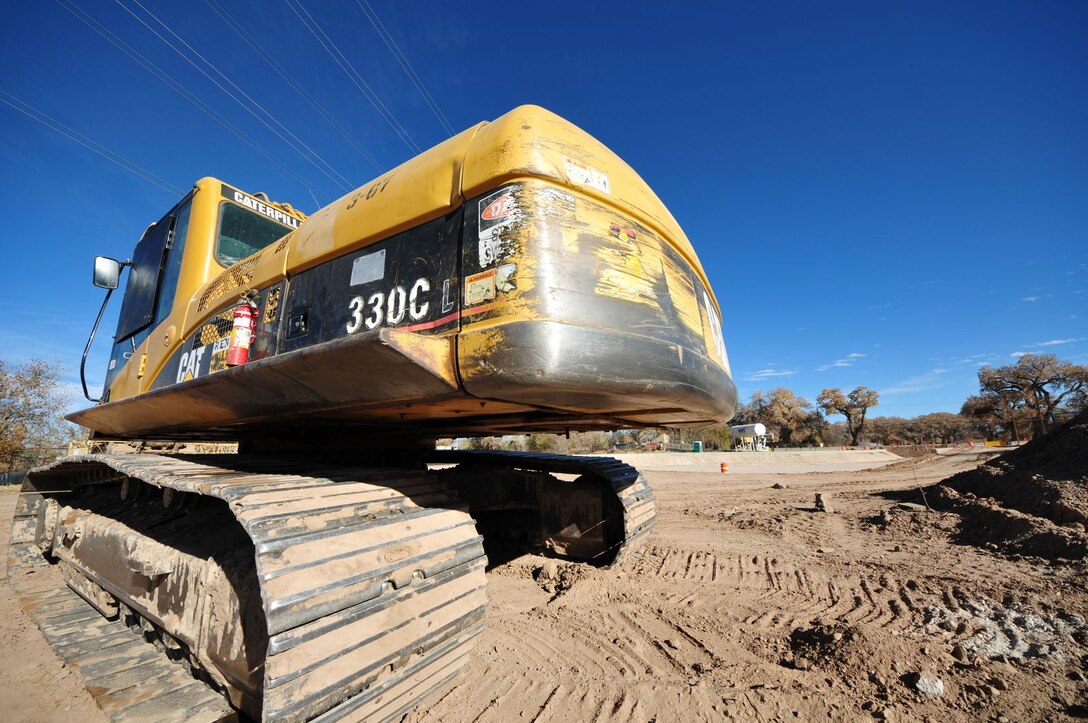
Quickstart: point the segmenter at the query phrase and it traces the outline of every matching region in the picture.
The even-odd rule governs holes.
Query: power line
[[[419,154],[421,150],[408,133],[389,110],[374,91],[305,8],[295,0],[284,0],[288,6],[344,72],[393,130],[414,153]]]
[[[315,167],[331,181],[347,191],[354,187],[349,181],[256,101],[166,24],[137,0],[131,0],[136,5],[173,36],[206,65],[289,136],[290,140],[281,133],[230,90],[226,88],[166,38],[148,24],[120,0],[114,0],[117,4],[220,89],[273,133],[292,149]]]
[[[306,88],[298,81],[240,24],[223,8],[214,0],[203,1],[245,42],[271,67],[317,112],[380,173],[385,170],[368,150],[338,122],[326,108],[320,104]]]
[[[144,180],[177,197],[183,195],[183,190],[179,188],[107,147],[94,141],[25,102],[0,89],[0,101],[57,133],[66,137]]]
[[[412,66],[374,11],[367,0],[356,0],[356,3],[368,18],[391,52],[398,61],[410,80],[451,137],[454,133],[454,130]]]
[[[68,0],[55,0],[64,8],[106,40],[128,56],[135,62],[183,97],[249,146],[255,151],[286,174],[314,193],[314,185],[285,164],[265,148],[255,142],[223,116],[201,100],[172,77],[123,41],[115,34]]]

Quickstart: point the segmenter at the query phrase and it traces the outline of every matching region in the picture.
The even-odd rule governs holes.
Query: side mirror
[[[122,266],[120,262],[114,259],[102,256],[95,257],[93,280],[93,284],[97,287],[108,289],[116,289],[119,284],[119,278]]]

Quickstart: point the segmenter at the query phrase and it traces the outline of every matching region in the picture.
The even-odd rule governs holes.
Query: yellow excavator
[[[617,562],[654,527],[653,493],[636,469],[606,457],[435,449],[436,438],[700,425],[728,421],[737,405],[716,300],[692,246],[663,204],[631,168],[587,133],[540,107],[526,106],[456,135],[311,215],[206,177],[143,234],[129,260],[95,259],[94,283],[112,292],[129,269],[101,400],[68,418],[87,428],[100,452],[71,455],[30,472],[17,506],[10,556],[11,583],[55,650],[79,670],[102,709],[115,720],[392,720],[451,684],[484,624],[486,568],[529,550],[603,566]],[[202,443],[236,442],[236,453],[200,453]]]

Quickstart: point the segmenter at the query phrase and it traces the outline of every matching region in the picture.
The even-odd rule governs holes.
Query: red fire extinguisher
[[[251,344],[256,325],[256,304],[249,299],[245,299],[233,312],[233,324],[226,356],[226,365],[230,367],[243,365],[247,363]]]

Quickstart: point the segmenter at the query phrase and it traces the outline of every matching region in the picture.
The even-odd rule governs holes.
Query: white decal
[[[409,297],[409,314],[412,319],[417,321],[422,319],[426,315],[429,305],[429,301],[424,301],[421,306],[418,303],[420,292],[424,293],[430,291],[430,282],[425,278],[420,278],[413,284]]]
[[[176,382],[186,381],[200,376],[200,362],[208,346],[204,345],[189,352],[184,352],[181,357],[176,378]]]
[[[359,330],[362,324],[363,298],[356,296],[349,303],[349,310],[351,317],[346,327],[347,333],[352,334]]]
[[[478,241],[479,265],[484,268],[513,253],[513,240],[504,236],[504,229],[521,219],[521,212],[512,188],[505,188],[490,194],[479,201],[479,232]]]
[[[570,158],[564,158],[565,168],[568,178],[573,184],[594,188],[606,194],[610,194],[610,182],[608,176],[602,171]]]
[[[707,293],[703,291],[703,298],[713,339],[714,348],[724,365],[726,361],[724,342],[722,333],[720,320]]]
[[[559,217],[572,213],[576,210],[574,197],[567,193],[550,187],[546,187],[541,190],[542,195],[546,201],[545,208],[545,212],[549,215]]]
[[[353,261],[350,282],[351,287],[383,279],[384,275],[386,251],[384,249],[376,252],[359,257]]]
[[[266,204],[239,191],[234,191],[233,200],[244,206],[278,222],[283,225],[296,229],[300,227],[301,222],[293,217],[274,207]]]
[[[387,307],[386,320],[388,324],[393,325],[400,323],[404,317],[406,310],[407,295],[405,289],[401,286],[397,286],[389,293]]]
[[[364,300],[364,296],[354,296],[348,304],[349,319],[345,327],[348,334],[356,333],[364,327],[372,330],[384,325],[394,326],[399,324],[407,318],[418,321],[425,317],[430,307],[430,303],[427,296],[431,289],[429,279],[420,277],[414,281],[409,292],[404,286],[399,285],[392,288],[389,292],[377,291]]]
[[[449,278],[443,281],[442,304],[442,313],[445,314],[453,310],[456,302],[450,298],[451,284]]]
[[[369,297],[369,302],[373,316],[367,318],[365,323],[368,329],[373,329],[382,324],[383,320],[383,311],[384,293],[380,292],[376,292]]]

